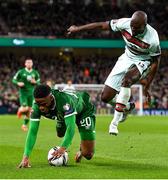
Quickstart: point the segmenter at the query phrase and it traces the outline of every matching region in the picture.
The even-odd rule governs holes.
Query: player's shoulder
[[[33,68],[32,71],[33,72],[39,73],[38,72],[38,70],[37,70]]]
[[[148,24],[147,23],[147,28],[149,32],[154,34],[158,34],[155,28]]]
[[[117,19],[113,19],[111,20],[111,24],[115,24],[126,25],[128,24],[129,26],[131,19],[132,18],[121,18]]]
[[[120,31],[124,29],[129,29],[130,28],[130,24],[131,18],[121,18],[119,19],[112,19],[110,22],[110,26],[113,31]]]
[[[25,68],[21,68],[17,71],[20,73],[22,73],[26,71]]]
[[[52,89],[52,94],[54,97],[56,102],[56,106],[58,111],[62,111],[66,110],[66,108],[74,105],[74,103],[71,97],[72,96],[67,93],[59,90]]]
[[[51,92],[54,97],[55,97],[58,102],[62,102],[65,101],[69,98],[67,94],[67,93],[64,92],[57,89],[51,89]]]
[[[119,21],[125,23],[130,23],[131,22],[131,18],[127,18],[123,17],[124,18],[120,18]]]
[[[158,43],[159,42],[159,38],[158,33],[155,28],[154,29],[151,25],[147,24],[147,35],[150,39],[151,43]]]

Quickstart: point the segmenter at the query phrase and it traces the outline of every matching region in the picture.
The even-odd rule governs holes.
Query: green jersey
[[[94,140],[95,138],[95,109],[94,105],[90,102],[90,97],[88,93],[84,92],[68,93],[70,92],[62,92],[58,90],[52,90],[51,93],[54,98],[54,103],[53,103],[51,108],[48,113],[44,113],[40,111],[39,106],[38,106],[35,101],[32,107],[32,111],[30,121],[30,125],[25,146],[24,154],[25,156],[29,156],[32,150],[36,140],[41,116],[44,116],[52,120],[57,120],[57,134],[58,136],[58,131],[64,132],[63,135],[59,136],[60,137],[65,137],[60,145],[62,147],[68,148],[72,141],[75,131],[75,124],[77,124],[80,135],[82,140]]]
[[[34,79],[36,80],[36,84],[39,84],[40,82],[40,78],[39,74],[36,70],[32,69],[30,72],[28,69],[24,68],[22,69],[21,69],[17,72],[13,78],[12,82],[17,85],[18,82],[22,82],[24,83],[24,87],[20,88],[20,93],[25,94],[25,93],[28,94],[32,94],[34,89],[34,84],[31,83],[31,80]]]
[[[81,119],[83,119],[89,116],[94,113],[95,109],[93,105],[91,104],[90,99],[90,95],[85,92],[75,92],[77,93],[64,92],[57,90],[52,90],[52,94],[54,98],[55,103],[53,108],[47,113],[42,113],[39,109],[38,105],[35,102],[32,107],[33,111],[31,115],[31,119],[36,119],[36,120],[41,118],[41,115],[53,120],[57,119],[57,121],[64,121],[64,119],[70,116],[75,115],[76,115],[76,122],[78,125],[78,120]]]

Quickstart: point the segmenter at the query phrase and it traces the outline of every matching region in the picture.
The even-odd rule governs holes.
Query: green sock
[[[29,119],[24,119],[24,123],[22,124],[27,125],[29,123]]]

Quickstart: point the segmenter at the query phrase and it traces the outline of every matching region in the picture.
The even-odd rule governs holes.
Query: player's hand
[[[30,82],[33,84],[36,84],[36,81],[33,77]]]
[[[144,93],[146,103],[150,104],[151,100],[151,96],[149,91],[147,87],[144,87],[143,91],[143,95]]]
[[[18,167],[19,168],[30,168],[31,166],[29,160],[29,158],[24,156],[21,162]]]
[[[19,82],[16,84],[20,87],[24,87],[24,83],[23,82]]]
[[[59,157],[65,153],[66,149],[67,148],[61,147],[59,149],[54,151],[52,154],[54,157]]]
[[[74,25],[71,26],[67,29],[68,33],[66,34],[70,35],[72,33],[80,31],[78,26]]]

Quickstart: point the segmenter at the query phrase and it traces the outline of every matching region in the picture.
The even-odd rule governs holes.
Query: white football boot
[[[135,108],[135,103],[131,102],[130,103],[130,109],[129,110],[125,110],[123,113],[123,115],[120,121],[120,122],[124,122],[127,118],[128,114],[130,114]]]
[[[112,123],[111,123],[109,127],[109,133],[110,135],[114,135],[117,136],[119,132],[118,133],[118,129],[117,126]]]

